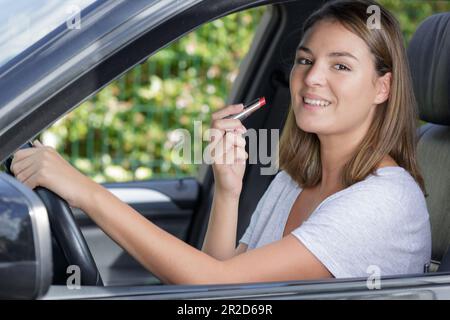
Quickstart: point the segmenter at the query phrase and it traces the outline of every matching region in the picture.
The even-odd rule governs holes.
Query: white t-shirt
[[[401,167],[383,167],[376,170],[376,175],[370,175],[364,180],[331,195],[321,202],[309,217],[292,233],[331,273],[335,278],[366,277],[375,272],[381,276],[423,273],[425,264],[429,263],[431,258],[431,231],[429,217],[424,196],[420,188],[409,172]],[[292,207],[297,197],[302,190],[285,171],[280,171],[271,183],[256,207],[248,227],[240,242],[248,245],[247,251],[281,239]]]

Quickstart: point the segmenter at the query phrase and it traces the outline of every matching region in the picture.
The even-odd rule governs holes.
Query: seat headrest
[[[418,104],[420,118],[424,121],[442,125],[450,125],[450,12],[433,15],[426,19],[419,27],[416,31],[408,47],[408,58],[412,76],[415,94]]]

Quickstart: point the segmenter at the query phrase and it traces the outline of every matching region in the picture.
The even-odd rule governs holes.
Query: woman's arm
[[[237,227],[238,209],[239,198],[234,196],[228,195],[217,190],[215,190],[208,226],[203,245],[202,251],[219,260],[225,260],[235,256],[236,231]]]
[[[315,279],[332,276],[321,263],[301,242],[291,235],[271,244],[245,252],[223,261],[215,258],[187,244],[161,229],[116,197],[102,186],[87,178],[70,165],[54,150],[36,142],[36,148],[21,150],[16,153],[12,165],[12,170],[18,179],[33,190],[37,186],[46,187],[68,201],[71,206],[80,208],[85,212],[115,241],[127,251],[145,267],[164,282],[172,284],[207,284],[282,281],[305,279]],[[244,251],[243,245],[238,248],[238,252]]]
[[[224,261],[212,257],[192,247],[156,226],[100,185],[96,185],[86,192],[85,200],[80,206],[108,235],[126,250],[150,271],[164,282],[170,284],[207,284],[280,281],[285,281],[297,279],[314,279],[332,276],[327,269],[294,237],[290,235],[272,244],[233,257]]]
[[[243,156],[247,157],[245,150],[245,138],[229,131],[239,131],[243,133],[245,129],[239,120],[222,119],[225,117],[238,112],[242,109],[243,105],[231,105],[212,114],[211,132],[211,146],[215,146],[211,156],[215,160],[212,165],[215,180],[214,191],[214,196],[207,230],[202,250],[211,256],[219,260],[225,260],[234,256],[236,252],[235,248],[239,198],[242,187],[242,180],[245,170],[245,161],[226,161],[226,159],[231,160],[242,160]]]
[[[221,266],[219,261],[192,247],[155,225],[100,185],[96,185],[87,190],[85,200],[80,203],[80,208],[90,216],[100,228],[144,266],[164,282],[170,284],[184,284],[203,283],[207,279],[212,279],[215,272],[220,272]]]

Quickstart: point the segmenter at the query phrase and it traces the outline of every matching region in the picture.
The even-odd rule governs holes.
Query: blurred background
[[[208,128],[212,112],[225,106],[227,101],[227,97],[238,74],[240,64],[250,47],[254,33],[266,9],[261,7],[234,14],[206,24],[162,50],[109,85],[42,133],[39,138],[44,144],[52,146],[78,169],[98,182],[121,182],[161,178],[176,178],[196,175],[199,166],[194,164],[184,164],[176,165],[172,160],[172,149],[181,138],[176,129],[184,128],[190,131],[193,138],[194,120],[202,121],[203,131]],[[434,12],[450,11],[450,1],[379,0],[379,2],[392,12],[400,22],[406,45],[421,21]]]

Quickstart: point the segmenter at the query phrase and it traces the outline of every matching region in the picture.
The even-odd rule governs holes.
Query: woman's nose
[[[322,86],[326,84],[326,73],[322,66],[320,64],[316,63],[312,65],[311,66],[307,72],[306,72],[304,80],[306,85],[311,87],[318,86]]]

